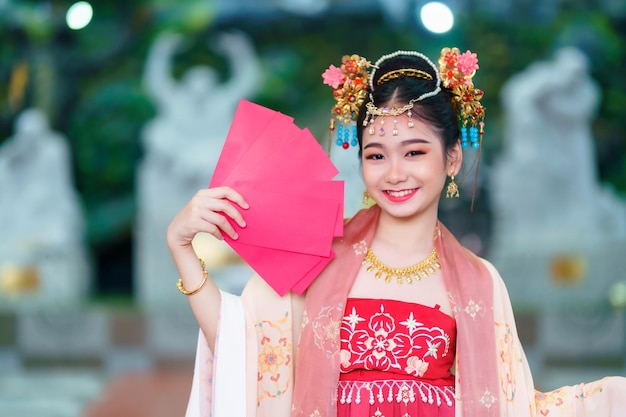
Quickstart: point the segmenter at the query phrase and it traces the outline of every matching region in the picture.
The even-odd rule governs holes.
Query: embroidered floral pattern
[[[256,324],[257,334],[260,342],[258,358],[259,369],[258,372],[258,389],[257,402],[260,404],[264,399],[279,397],[289,388],[292,382],[290,369],[292,358],[291,328],[289,319],[287,313],[281,320],[274,321],[261,321]]]
[[[496,401],[496,397],[488,390],[490,389],[486,389],[481,398],[480,401],[487,409],[490,409]]]
[[[361,317],[356,313],[356,309],[353,307],[350,315],[344,317],[344,321],[348,323],[350,326],[353,331],[355,327],[359,322],[365,321],[365,318]]]
[[[350,366],[351,362],[351,352],[345,349],[341,349],[340,352],[340,363],[342,367],[346,368]]]
[[[326,306],[322,307],[317,317],[310,322],[313,329],[315,345],[320,349],[327,351],[327,356],[337,353],[339,350],[339,343],[338,345],[340,326],[341,328],[342,304],[336,307]]]
[[[594,381],[590,383],[583,383],[578,385],[579,391],[575,396],[580,399],[587,398],[592,396],[603,391],[604,387],[603,380],[597,380],[599,381]]]
[[[416,377],[423,377],[429,369],[430,362],[446,357],[451,344],[450,336],[439,326],[425,326],[422,320],[417,320],[412,310],[405,306],[405,313],[393,312],[397,314],[404,314],[404,320],[396,320],[390,313],[385,310],[385,302],[380,303],[378,309],[368,304],[369,300],[361,300],[365,302],[350,304],[344,315],[341,330],[341,344],[340,361],[342,370],[346,372],[355,369],[378,370],[386,371],[393,370]],[[439,364],[447,370],[452,365],[449,360]],[[360,308],[364,308],[367,312],[368,319],[358,312]],[[395,308],[396,304],[390,304]]]
[[[412,356],[407,359],[406,364],[407,362],[407,367],[405,367],[405,371],[409,374],[417,376],[422,377],[428,369],[429,364],[416,356]]]
[[[472,317],[472,319],[475,319],[476,315],[482,310],[482,302],[478,304],[472,299],[471,298],[468,304],[465,308],[464,311]]]
[[[405,334],[399,333],[392,335],[396,328],[394,319],[388,314],[384,312],[384,307],[381,303],[380,309],[380,313],[377,313],[370,318],[367,330],[357,330],[353,331],[349,338],[348,345],[350,352],[356,355],[354,363],[358,363],[363,364],[364,368],[369,370],[373,369],[388,370],[391,368],[397,369],[401,369],[398,359],[407,357],[412,348],[412,339]]]
[[[367,242],[364,240],[363,240],[352,245],[356,255],[362,255],[366,253],[368,248],[367,246]]]
[[[453,315],[458,321],[459,317],[459,316],[462,312],[462,311],[461,307],[457,304],[454,294],[450,291],[446,294],[448,294],[448,300],[452,308]]]
[[[423,325],[423,323],[419,322],[418,321],[414,319],[413,312],[411,311],[408,318],[404,321],[400,322],[400,324],[404,326],[408,329],[409,333],[409,334],[413,334],[417,329],[418,327]]]
[[[279,368],[290,361],[290,357],[286,353],[281,345],[273,345],[266,343],[262,345],[262,350],[259,355],[259,373],[264,374],[270,374],[275,375],[279,373]]]
[[[544,393],[537,391],[535,393],[535,399],[538,412],[543,416],[549,416],[551,408],[559,407],[565,404],[564,399],[566,399],[569,394],[565,391],[559,389],[548,393]]]
[[[515,398],[516,388],[516,381],[517,369],[522,360],[519,354],[514,347],[514,336],[511,328],[509,324],[503,321],[495,321],[496,335],[496,340],[498,359],[500,363],[498,368],[500,373],[500,381],[501,387],[507,401],[511,401]]]

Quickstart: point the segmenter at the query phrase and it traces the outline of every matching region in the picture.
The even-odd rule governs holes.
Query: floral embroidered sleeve
[[[549,392],[540,392],[535,389],[529,365],[518,337],[509,297],[504,284],[494,267],[487,263],[488,268],[494,277],[494,312],[500,386],[500,399],[505,404],[506,416],[513,417],[619,417],[626,416],[626,377],[607,377],[597,381],[562,387]]]

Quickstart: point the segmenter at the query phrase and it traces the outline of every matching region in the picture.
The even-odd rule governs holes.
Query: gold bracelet
[[[182,277],[179,277],[179,278],[177,282],[177,287],[179,291],[183,294],[187,296],[190,296],[197,293],[199,291],[200,291],[206,282],[208,277],[208,272],[205,265],[204,261],[202,259],[198,259],[201,265],[203,273],[203,279],[199,286],[195,289],[190,291],[185,289],[183,285]]]

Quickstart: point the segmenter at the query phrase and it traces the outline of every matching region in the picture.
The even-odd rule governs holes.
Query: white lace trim
[[[433,404],[440,406],[444,403],[450,407],[453,405],[454,393],[454,387],[450,386],[436,386],[423,381],[407,380],[378,380],[374,381],[338,381],[338,390],[339,400],[341,404],[361,403],[363,397],[368,398],[370,405],[386,402],[391,403],[395,402],[399,403],[402,402],[406,404],[415,402],[418,395],[424,403]]]

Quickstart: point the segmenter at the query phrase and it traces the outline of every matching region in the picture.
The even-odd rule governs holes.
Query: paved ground
[[[173,417],[184,416],[192,378],[189,369],[183,370],[168,369],[122,373],[112,378],[108,378],[102,374],[92,371],[68,369],[51,369],[10,373],[3,373],[0,369],[0,417]]]
[[[82,417],[167,417],[184,416],[191,385],[192,376],[188,370],[183,371],[177,370],[158,370],[147,372],[137,372],[119,375],[108,382],[99,396],[85,407]]]

